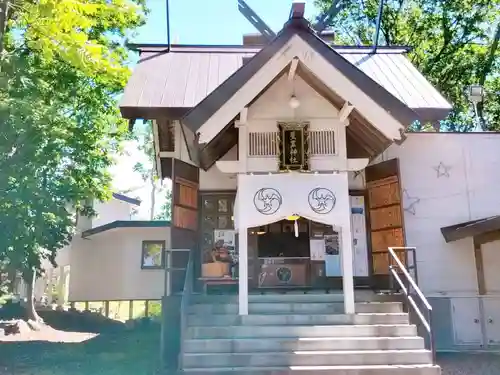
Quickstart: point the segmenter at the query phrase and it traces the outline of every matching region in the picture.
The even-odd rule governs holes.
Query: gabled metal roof
[[[168,53],[165,46],[157,45],[139,46],[140,59],[128,83],[120,104],[122,115],[126,118],[180,117],[189,109],[197,105],[243,65],[245,61],[254,56],[261,49],[254,46],[210,46],[174,45]],[[423,76],[404,55],[408,49],[403,47],[379,47],[376,53],[372,53],[372,48],[337,46],[334,50],[418,114],[422,121],[434,121],[444,119],[451,109],[451,105]]]
[[[112,197],[118,200],[122,201],[135,205],[139,206],[141,204],[141,200],[135,198],[129,197],[125,195],[118,193],[112,193]]]
[[[280,51],[292,37],[298,36],[313,50],[369,97],[379,106],[388,112],[405,128],[409,126],[415,121],[420,119],[416,113],[382,86],[376,82],[330,47],[325,41],[318,37],[305,19],[290,19],[272,42],[262,49],[250,60],[233,74],[182,118],[182,122],[193,131],[196,131],[229,100],[259,71]]]
[[[142,220],[118,220],[96,227],[92,228],[82,232],[82,238],[87,238],[94,235],[114,229],[121,228],[147,228],[166,227],[170,227],[171,225],[170,221],[156,220],[148,220],[150,221]]]
[[[461,223],[441,228],[442,235],[447,243],[463,239],[469,237],[473,237],[499,230],[500,228],[500,216],[495,216],[479,219]]]

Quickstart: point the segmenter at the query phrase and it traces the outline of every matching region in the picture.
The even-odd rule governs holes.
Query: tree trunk
[[[27,303],[26,304],[26,319],[35,321],[40,323],[41,319],[37,313],[35,307],[35,298],[34,294],[35,290],[36,275],[36,271],[32,270],[24,271],[24,280],[26,284]]]
[[[14,294],[16,290],[17,276],[17,270],[11,265],[9,265],[8,268],[8,274],[7,278],[8,288],[8,293],[13,294]]]
[[[3,51],[3,45],[4,35],[7,28],[8,13],[9,7],[9,0],[0,0],[0,55]]]
[[[155,215],[156,197],[156,187],[154,171],[152,169],[151,174],[151,180],[150,178],[151,184],[151,197],[150,216],[150,220],[154,220]]]

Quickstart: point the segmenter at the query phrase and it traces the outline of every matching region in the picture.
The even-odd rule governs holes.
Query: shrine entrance
[[[248,229],[249,278],[251,289],[282,289],[321,288],[326,286],[324,280],[329,273],[333,276],[341,276],[340,266],[339,235],[331,226],[312,221],[295,215],[268,225]]]

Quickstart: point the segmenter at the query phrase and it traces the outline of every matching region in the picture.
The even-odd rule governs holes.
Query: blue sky
[[[243,34],[257,32],[253,25],[243,17],[238,10],[237,0],[170,0],[170,25],[171,41],[180,44],[241,44]],[[166,43],[167,39],[166,14],[166,0],[148,0],[147,4],[151,11],[146,25],[142,27],[137,36],[130,41],[137,43]],[[276,32],[280,30],[288,18],[292,0],[246,0],[247,4]],[[306,4],[306,18],[311,18],[317,14],[317,10],[314,6],[314,0],[304,0]]]

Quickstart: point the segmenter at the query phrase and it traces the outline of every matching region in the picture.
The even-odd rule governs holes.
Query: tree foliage
[[[129,74],[129,69],[124,63],[127,59],[127,52],[121,42],[128,32],[144,23],[145,0],[20,0],[11,2],[11,29],[21,33],[21,42],[23,46],[39,56],[45,63],[50,63],[56,60],[62,60],[96,83],[119,89],[126,84]]]
[[[89,198],[105,200],[111,197],[108,168],[113,162],[113,156],[125,136],[127,127],[119,115],[116,96],[123,88],[129,76],[126,51],[120,42],[128,31],[142,24],[145,10],[143,0],[44,0],[36,1],[26,0],[13,3],[4,40],[4,48],[0,63],[0,232],[0,261],[6,259],[23,272],[28,284],[32,281],[34,272],[39,272],[43,259],[55,260],[56,252],[70,240],[75,227],[75,212],[90,213],[92,208],[87,205]]]
[[[172,191],[171,189],[167,189],[165,193],[165,200],[161,207],[160,207],[159,211],[155,216],[155,220],[171,220],[172,206]]]
[[[155,167],[156,161],[154,149],[154,145],[152,125],[149,121],[141,126],[136,126],[135,138],[139,144],[139,150],[143,152],[147,159],[147,163],[137,162],[134,166],[134,171],[139,173],[143,181],[149,185],[150,191],[150,205],[149,212],[150,220],[170,220],[170,214],[171,190],[165,188],[162,181],[160,180]],[[159,195],[165,195],[166,201],[163,203],[158,212],[156,208],[157,204],[157,199]]]
[[[490,130],[500,129],[500,49],[497,48],[500,35],[500,0],[386,0],[384,5],[380,36],[380,45],[391,45],[410,46],[413,50],[407,55],[413,63],[436,88],[454,105],[454,109],[448,119],[441,124],[444,129],[462,131],[471,130],[474,126],[474,116],[464,91],[468,85],[480,83],[484,84],[486,91],[485,101],[478,108],[483,127]],[[344,7],[334,21],[333,27],[336,31],[336,44],[350,44],[373,45],[375,28],[379,4],[379,0],[343,0]],[[325,9],[331,4],[331,0],[316,0],[321,9]]]

